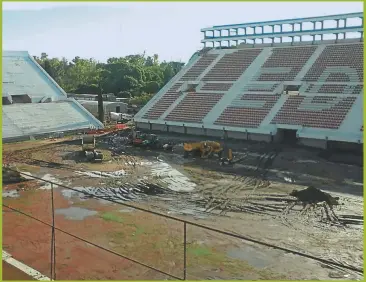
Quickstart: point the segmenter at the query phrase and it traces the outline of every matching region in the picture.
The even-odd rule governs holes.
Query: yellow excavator
[[[223,149],[223,148],[220,143],[213,141],[201,141],[203,142],[184,143],[183,148],[184,146],[184,157],[188,157],[190,154],[194,155],[198,155],[202,158],[207,158],[211,155],[213,154],[217,154],[220,159],[221,157]]]
[[[233,154],[232,149],[229,149],[225,150],[224,148],[220,143],[212,141],[201,141],[203,142],[188,143],[184,143],[184,157],[188,157],[190,154],[193,155],[199,156],[202,158],[207,158],[211,155],[213,154],[217,154],[219,158],[219,163],[223,166],[228,165],[230,166],[235,164],[236,162],[241,160],[234,161],[234,157]],[[226,151],[226,157],[222,157],[222,155],[224,151]]]

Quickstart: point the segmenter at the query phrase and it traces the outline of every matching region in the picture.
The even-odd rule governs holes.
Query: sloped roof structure
[[[103,124],[99,121],[79,104],[76,100],[68,98],[65,92],[26,51],[4,51],[2,56],[3,62],[2,70],[3,72],[2,92],[3,104],[2,110],[3,114],[3,141],[28,138],[29,136],[33,136],[56,132],[63,132],[88,129],[89,128],[103,128]]]

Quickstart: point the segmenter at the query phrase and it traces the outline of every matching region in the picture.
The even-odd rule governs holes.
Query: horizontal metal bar
[[[214,42],[232,40],[258,39],[265,38],[275,38],[295,36],[314,35],[343,33],[356,32],[363,32],[363,26],[356,26],[354,27],[336,28],[317,30],[294,31],[278,32],[268,33],[256,34],[236,35],[224,36],[210,37],[206,36],[206,38],[201,40],[201,43],[210,42]]]
[[[28,175],[17,171],[18,173],[23,174],[48,183],[52,183],[59,186],[64,188],[91,196],[93,198],[99,199],[114,203],[134,209],[173,220],[175,221],[184,223],[201,228],[232,237],[257,244],[275,249],[282,250],[282,251],[311,259],[324,263],[331,264],[336,266],[341,267],[358,272],[363,273],[363,270],[351,266],[347,266],[334,262],[323,259],[312,255],[289,249],[271,244],[267,243],[238,234],[233,233],[210,227],[204,225],[174,217],[146,209],[129,204],[123,203],[109,199],[107,200],[103,198],[84,191],[82,191],[62,185],[40,178]],[[8,169],[14,171],[16,170],[10,169]]]
[[[240,28],[251,27],[260,27],[274,25],[293,24],[297,23],[314,22],[329,20],[336,20],[352,18],[363,18],[363,13],[362,12],[358,13],[351,13],[335,15],[331,15],[315,17],[311,17],[291,19],[278,20],[270,21],[256,22],[237,24],[221,25],[210,27],[200,29],[202,32],[206,31],[223,30]]]
[[[153,267],[133,259],[103,247],[99,245],[82,238],[63,230],[56,227],[54,227],[54,229],[72,237],[77,239],[94,246],[105,251],[128,260],[145,267],[156,271],[162,274],[169,276],[178,280],[183,280],[183,279],[174,275],[165,272]],[[47,223],[28,214],[4,204],[3,205],[3,206],[25,216],[26,216],[43,224],[53,229],[52,225]]]

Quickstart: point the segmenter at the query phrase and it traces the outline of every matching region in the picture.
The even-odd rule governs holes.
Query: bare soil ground
[[[54,186],[55,212],[56,227],[108,249],[179,277],[183,275],[183,224],[178,222],[128,208],[108,200],[131,204],[181,218],[215,228],[243,235],[267,243],[295,250],[342,264],[363,269],[363,206],[362,167],[330,162],[320,157],[317,152],[296,148],[276,148],[259,144],[232,144],[237,159],[246,156],[244,160],[231,167],[221,167],[216,159],[183,159],[181,146],[177,146],[173,152],[148,151],[124,146],[123,139],[102,140],[99,145],[105,156],[103,163],[83,163],[79,158],[80,145],[66,144],[39,145],[39,141],[16,145],[8,144],[3,147],[6,163],[32,175],[105,198],[99,201],[61,186]],[[187,279],[363,279],[362,275],[356,272],[223,235],[192,226],[187,226]],[[56,266],[57,279],[66,280],[92,279],[119,280],[169,279],[167,276],[105,251],[57,230],[56,235]],[[50,271],[51,229],[45,225],[3,208],[3,248],[18,259],[48,276]],[[19,183],[3,185],[3,203],[51,224],[51,186],[35,180],[29,180]],[[297,206],[286,216],[281,213],[291,199],[287,194],[294,189],[302,189],[310,184],[339,197],[343,205],[335,209],[339,222],[329,222],[322,218],[319,209],[306,215],[300,215],[301,205]]]
[[[2,280],[7,281],[13,281],[13,280],[17,281],[22,280],[20,281],[27,280],[25,281],[36,280],[22,271],[4,261],[2,263]]]

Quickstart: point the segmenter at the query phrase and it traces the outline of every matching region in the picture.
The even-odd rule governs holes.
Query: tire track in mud
[[[205,205],[209,204],[214,209],[204,212],[210,213],[215,210],[220,211],[220,216],[229,211],[252,213],[250,214],[267,215],[272,216],[281,212],[286,205],[291,200],[286,194],[264,193],[259,193],[260,185],[264,179],[253,177],[241,177],[239,183],[233,183],[228,186],[217,185],[212,191],[208,191],[215,199],[208,202],[207,197],[195,200],[193,195],[203,195],[204,189],[200,191],[192,193],[184,193],[171,191],[161,187],[158,181],[153,184],[144,182],[131,184],[125,183],[114,189],[110,188],[101,187],[96,190],[84,190],[97,196],[107,200],[133,201],[137,199],[145,199],[152,196],[157,196],[170,195],[174,196],[175,201],[184,201],[196,206]],[[242,191],[252,191],[241,199],[234,196]],[[127,157],[126,162],[133,162],[133,157]],[[357,220],[357,216],[348,215],[350,218],[355,217]],[[302,228],[298,230],[302,232],[307,228]],[[348,262],[341,262],[347,266]],[[323,256],[324,258],[329,259],[329,256]],[[256,186],[258,190],[253,190]]]
[[[255,213],[265,213],[265,208],[253,205],[245,207],[241,206],[234,202],[234,198],[230,198],[230,195],[235,195],[246,190],[251,190],[247,197],[256,192],[257,189],[269,187],[270,183],[265,177],[269,168],[272,164],[278,154],[278,150],[271,150],[262,154],[258,159],[256,167],[253,171],[253,176],[239,176],[235,175],[232,180],[236,182],[239,184],[231,183],[224,187],[220,185],[213,187],[208,191],[203,191],[203,197],[208,199],[205,209],[206,212],[212,212],[217,209],[220,209],[219,213],[223,214],[227,212],[227,209],[233,210],[245,211]],[[199,176],[203,179],[206,177]]]
[[[218,185],[203,190],[200,194],[203,198],[199,200],[190,200],[189,202],[204,208],[204,211],[208,213],[212,213],[216,210],[220,214],[225,214],[228,212],[238,213],[243,212],[254,214],[268,215],[276,219],[279,219],[284,225],[294,229],[298,229],[292,224],[290,219],[285,215],[283,213],[289,204],[296,202],[296,199],[285,194],[261,193],[255,191],[254,188],[259,186],[258,184],[258,179],[246,177],[244,179],[244,185],[237,184],[233,184],[223,187],[222,185]],[[339,216],[339,227],[342,227],[352,225],[363,225],[363,217],[361,216],[349,214],[343,214]],[[318,215],[314,210],[312,214],[307,213],[307,217],[298,217],[295,221],[300,222],[305,226],[308,225],[308,219],[313,215],[319,219]],[[238,192],[250,192],[241,197],[238,197]],[[297,207],[298,213],[301,211]],[[341,206],[337,207],[340,211]],[[327,223],[325,221],[322,225]]]
[[[109,173],[100,172],[100,176],[97,172],[96,176],[103,178],[106,183],[102,186],[109,186],[107,187],[79,187],[79,193],[70,193],[83,199],[92,198],[92,196],[87,196],[84,192],[88,193],[97,197],[103,198],[104,200],[131,201],[145,198],[153,196],[159,196],[165,194],[172,196],[178,192],[176,192],[165,188],[158,183],[160,179],[150,179],[153,181],[147,181],[142,178],[138,179],[132,179],[125,176],[121,177],[108,177]],[[22,163],[34,166],[68,170],[74,172],[84,172],[86,175],[94,172],[81,168],[76,168],[70,165],[54,162],[45,161],[31,158],[23,159]],[[127,155],[123,155],[123,158],[113,158],[117,163],[121,163],[128,166],[133,170],[137,170],[141,161],[139,161],[133,156]],[[135,174],[130,176],[136,176]]]
[[[295,201],[284,194],[268,194],[256,193],[257,189],[265,188],[269,186],[270,182],[263,177],[264,173],[279,153],[275,152],[265,153],[259,158],[256,172],[261,171],[255,176],[234,176],[232,180],[240,183],[231,183],[225,186],[219,184],[209,189],[203,189],[193,192],[204,198],[200,201],[194,200],[188,200],[191,204],[195,204],[200,207],[204,207],[204,212],[208,213],[212,213],[216,210],[220,214],[225,214],[228,212],[242,212],[262,214],[273,216],[280,219],[284,225],[291,226],[291,223],[281,214],[278,216],[286,207],[289,203]],[[159,196],[163,194],[180,198],[181,194],[161,187],[157,178],[157,181],[149,182],[139,180],[135,183],[126,184],[122,183],[118,184],[115,188],[107,188],[103,187],[97,188],[90,188],[89,192],[106,199],[119,200],[134,200],[137,198],[142,198],[142,195]],[[23,160],[25,163],[37,166],[43,166],[53,168],[70,170],[75,171],[73,166],[65,164],[34,159],[29,158],[28,160]],[[363,221],[357,215],[341,215],[342,222],[349,224],[361,224]],[[135,170],[137,162],[134,156],[128,155],[123,155],[123,163],[130,165]],[[240,192],[249,192],[243,197],[238,199],[236,195]],[[206,180],[206,176],[197,175],[202,179]],[[118,162],[122,161],[119,158],[115,158]],[[185,193],[184,195],[182,200],[186,200]]]
[[[270,215],[280,219],[283,224],[292,228],[296,228],[290,222],[287,217],[282,214],[288,205],[296,200],[283,193],[281,199],[277,199],[276,203],[269,202],[271,199],[265,199],[265,194],[259,194],[262,199],[262,203],[254,202],[251,200],[259,189],[268,187],[270,183],[266,178],[266,174],[281,151],[276,148],[270,148],[268,150],[258,157],[256,168],[252,171],[254,176],[239,176],[235,175],[232,180],[240,183],[236,184],[230,184],[225,187],[220,187],[218,184],[217,187],[210,187],[208,192],[204,190],[202,194],[204,198],[208,198],[205,207],[205,212],[213,212],[214,210],[218,210],[219,214],[226,213],[227,211],[236,212],[244,212]],[[344,215],[340,217],[341,226],[348,224],[354,224],[359,225],[363,224],[363,218],[354,220],[353,220],[348,217],[355,217],[352,215]],[[239,192],[250,192],[239,201],[234,197],[230,198],[230,195],[238,195]],[[299,220],[306,224],[309,218],[299,218]],[[278,204],[278,200],[283,203]]]

